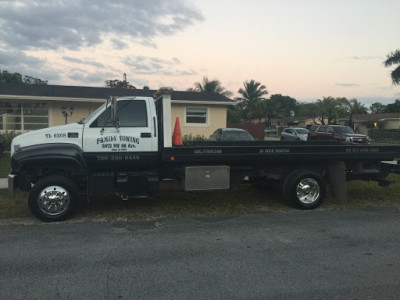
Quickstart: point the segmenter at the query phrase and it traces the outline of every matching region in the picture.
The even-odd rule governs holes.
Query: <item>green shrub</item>
[[[203,135],[198,135],[194,136],[190,133],[188,136],[187,134],[182,137],[183,141],[204,141],[208,139]]]
[[[9,151],[10,151],[11,143],[13,139],[17,136],[21,134],[20,132],[10,131],[6,131],[2,134],[5,140],[4,149],[4,150]]]

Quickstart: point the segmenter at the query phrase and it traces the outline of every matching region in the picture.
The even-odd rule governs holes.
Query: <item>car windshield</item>
[[[355,133],[351,128],[347,126],[342,126],[344,127],[333,127],[333,128],[336,133],[343,134],[355,134]]]
[[[306,129],[296,129],[297,133],[300,134],[308,134],[308,130]]]
[[[223,140],[226,141],[253,141],[254,139],[251,135],[246,132],[242,131],[227,131],[225,132],[224,133]]]

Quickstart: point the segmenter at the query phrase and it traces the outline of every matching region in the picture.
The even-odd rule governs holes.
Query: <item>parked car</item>
[[[243,129],[233,128],[219,128],[221,129],[217,129],[210,137],[210,140],[213,141],[254,141],[255,139],[249,133],[249,132]]]
[[[284,128],[282,132],[281,133],[281,141],[307,141],[308,133],[309,132],[307,129],[299,127],[291,127],[287,128]]]
[[[369,140],[368,136],[361,134],[356,134],[352,128],[348,126],[336,125],[313,125],[310,129],[308,136],[308,140],[336,140],[349,145],[369,144]]]
[[[264,135],[267,136],[276,136],[278,135],[278,131],[276,127],[268,127],[270,128],[266,128],[264,131]]]

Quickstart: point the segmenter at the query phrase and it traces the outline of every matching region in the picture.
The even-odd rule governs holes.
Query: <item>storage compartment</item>
[[[184,186],[186,191],[202,190],[225,189],[229,189],[230,185],[230,166],[186,166],[185,169],[185,179]]]

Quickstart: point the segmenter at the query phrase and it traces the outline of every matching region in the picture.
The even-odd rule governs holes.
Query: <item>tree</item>
[[[330,97],[323,97],[323,99],[322,100],[318,99],[317,104],[319,108],[320,114],[320,119],[323,125],[324,123],[325,125],[325,118],[329,119],[328,120],[328,124],[333,124],[333,121],[337,119],[339,116],[343,116],[347,114],[348,113],[349,101],[345,98],[335,98],[328,96]]]
[[[30,76],[25,75],[23,79],[23,83],[28,84],[43,85],[47,85],[48,81],[46,80],[44,80]]]
[[[280,94],[275,94],[270,97],[269,102],[270,100],[269,106],[276,110],[276,114],[279,116],[285,117],[292,116],[298,111],[298,104],[297,100],[288,96],[284,96]]]
[[[307,102],[305,103],[300,103],[299,102],[297,115],[300,116],[311,117],[314,123],[316,123],[316,121],[319,116],[319,112],[320,112],[318,104],[315,102]]]
[[[129,83],[127,80],[126,73],[124,73],[123,78],[123,80],[121,81],[117,79],[111,80],[107,80],[105,81],[106,85],[107,88],[116,89],[136,89],[136,87],[130,84]]]
[[[400,112],[400,100],[396,99],[394,103],[390,104],[387,105],[386,110],[385,112],[389,113]]]
[[[388,106],[381,104],[383,103],[377,102],[376,102],[372,104],[371,105],[369,108],[372,114],[377,114],[384,113],[386,111],[386,107]]]
[[[348,107],[350,115],[359,114],[367,114],[368,110],[367,107],[356,99],[350,99],[348,103],[349,109]]]
[[[108,88],[109,88],[116,89],[114,88],[123,89],[136,89],[136,87],[130,84],[126,81],[121,81],[117,79],[113,79],[115,80],[107,80],[105,81],[107,89]]]
[[[393,84],[396,85],[400,85],[400,50],[398,49],[392,52],[387,55],[387,59],[384,62],[385,67],[389,67],[393,65],[399,65],[391,72],[391,76]]]
[[[216,79],[210,81],[207,77],[203,77],[203,81],[201,82],[197,82],[194,84],[194,88],[189,88],[188,91],[204,92],[215,93],[222,95],[226,97],[230,97],[233,93],[227,90],[222,86],[220,81]]]
[[[266,101],[266,98],[263,97],[269,93],[266,89],[266,86],[253,80],[243,82],[244,88],[239,88],[238,93],[242,95],[238,99],[241,103],[241,107],[246,115],[247,119],[260,118],[264,117],[264,106],[262,102]]]
[[[241,109],[236,105],[235,106],[231,105],[233,106],[229,106],[227,112],[227,121],[230,122],[240,122],[243,118],[243,113]]]
[[[5,83],[29,84],[42,85],[47,85],[48,81],[43,80],[38,78],[26,75],[25,74],[23,78],[20,73],[11,73],[5,70],[4,71],[0,71],[0,84]]]
[[[22,75],[19,73],[11,73],[5,70],[4,71],[0,71],[0,83],[22,83]]]

